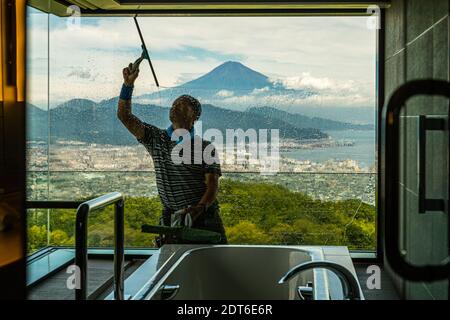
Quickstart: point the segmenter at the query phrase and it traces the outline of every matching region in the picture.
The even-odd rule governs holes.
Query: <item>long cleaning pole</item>
[[[159,88],[159,83],[151,61],[148,52],[144,39],[137,20],[137,16],[138,15],[134,16],[135,25],[136,25],[139,36],[141,41],[142,47],[144,54],[145,58],[148,60],[150,68],[152,72],[156,86]]]

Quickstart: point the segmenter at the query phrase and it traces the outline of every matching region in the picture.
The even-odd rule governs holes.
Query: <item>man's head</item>
[[[195,121],[199,119],[202,110],[201,105],[199,101],[193,97],[189,95],[182,95],[175,100],[172,105],[169,115],[171,121],[175,129],[181,128],[189,130],[193,127]]]

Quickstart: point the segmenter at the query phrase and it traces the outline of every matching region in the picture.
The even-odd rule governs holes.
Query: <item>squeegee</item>
[[[142,56],[134,63],[139,63],[144,59],[146,59],[149,63],[150,68],[156,85],[159,89],[159,83],[150,58],[143,36],[137,20],[137,16],[138,15],[134,16],[134,20],[139,36],[141,41],[141,45],[143,52]]]

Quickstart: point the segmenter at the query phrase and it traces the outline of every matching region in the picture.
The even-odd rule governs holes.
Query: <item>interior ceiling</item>
[[[276,0],[248,0],[244,1],[232,0],[198,0],[192,1],[172,0],[62,0],[28,0],[28,4],[33,7],[42,11],[60,16],[69,16],[74,12],[68,8],[74,5],[80,9],[81,16],[109,16],[113,15],[124,16],[139,14],[140,15],[220,15],[229,14],[245,15],[280,14],[287,15],[291,14],[298,15],[338,15],[343,14],[347,15],[356,14],[362,15],[367,14],[368,7],[374,5],[384,8],[389,6],[390,1],[367,1],[363,0],[355,1],[320,0],[310,1],[298,1],[288,0],[284,1]]]

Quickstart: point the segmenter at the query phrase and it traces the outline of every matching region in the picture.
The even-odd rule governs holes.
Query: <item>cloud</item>
[[[153,105],[162,106],[163,104],[161,100],[162,99],[156,98],[151,99],[149,98],[136,98],[132,100],[134,101],[143,104],[149,104]]]
[[[355,100],[370,94],[375,86],[375,31],[366,29],[366,17],[150,17],[140,17],[139,21],[160,83],[164,87],[172,87],[206,73],[224,61],[224,57],[239,57],[241,62],[253,69],[280,80],[286,88],[318,90],[330,97],[336,96],[339,101],[343,89],[347,96]],[[50,51],[50,69],[52,99],[90,98],[97,101],[117,95],[122,81],[121,69],[140,55],[140,42],[133,20],[129,17],[100,18],[82,17],[80,28],[75,30],[67,26],[65,19],[51,16]],[[30,40],[28,60],[37,66],[29,71],[43,77],[46,70],[42,63],[38,65],[38,58],[47,57],[47,15],[34,15],[27,31]],[[156,90],[148,65],[144,61],[135,91],[137,95]],[[73,66],[78,66],[79,71],[74,71]]]
[[[337,79],[333,79],[328,77],[316,77],[312,76],[310,72],[305,72],[299,76],[280,78],[276,79],[272,79],[274,85],[280,85],[287,89],[302,90],[308,90],[317,91],[322,93],[328,93],[353,94],[363,91],[368,84],[361,84],[354,80]]]
[[[203,75],[199,73],[180,73],[174,83],[174,85],[180,85],[195,79]]]
[[[340,95],[336,94],[323,94],[303,95],[292,93],[270,93],[266,95],[256,95],[252,94],[228,97],[221,99],[205,99],[204,103],[209,103],[230,108],[236,110],[241,110],[247,107],[254,107],[269,106],[286,109],[290,109],[294,112],[297,107],[303,107],[307,106],[314,107],[353,107],[370,106],[374,104],[371,97],[363,95],[357,93],[353,94]]]
[[[254,89],[251,93],[253,95],[263,94],[269,91],[271,89],[268,87],[264,87],[262,88],[258,88]]]
[[[74,77],[83,79],[87,79],[93,81],[97,78],[98,74],[94,74],[89,70],[84,68],[82,69],[74,69],[66,76],[70,77]]]
[[[216,96],[224,98],[233,96],[234,94],[234,92],[233,91],[225,90],[221,90],[216,93]]]
[[[315,107],[351,107],[374,106],[375,100],[375,89],[367,90],[367,83],[360,84],[353,80],[340,80],[327,77],[323,78],[314,76],[309,73],[304,73],[300,76],[296,77],[278,77],[272,79],[274,85],[272,88],[266,87],[243,94],[227,94],[226,90],[222,90],[220,94],[207,98],[206,102],[216,105],[236,109],[244,109],[250,106],[274,106],[286,109],[293,109],[306,106]]]

